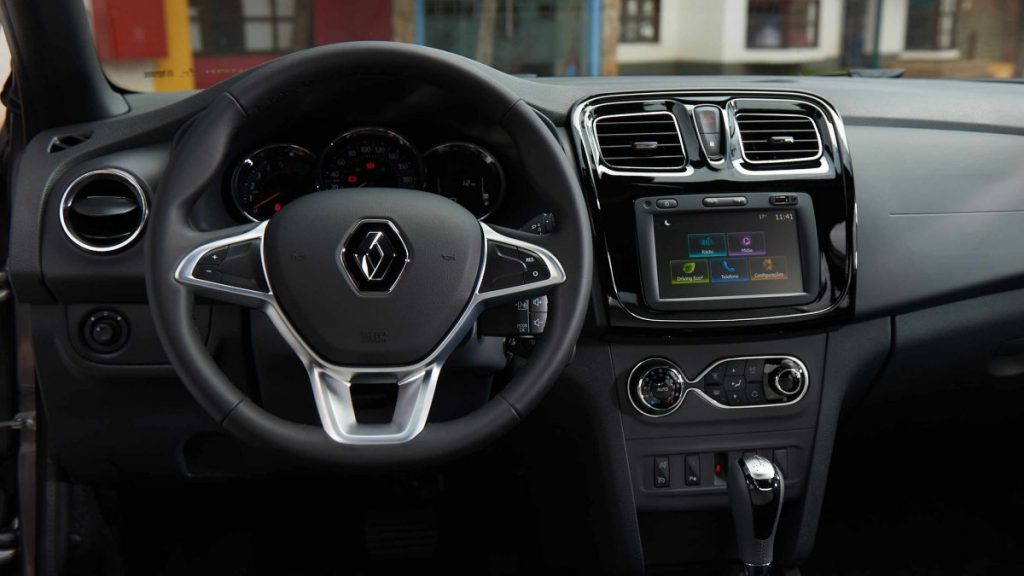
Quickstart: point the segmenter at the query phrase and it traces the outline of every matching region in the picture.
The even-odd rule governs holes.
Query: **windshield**
[[[1024,0],[277,0],[85,0],[101,61],[110,81],[128,91],[165,91],[204,88],[282,54],[317,45],[356,40],[386,40],[417,43],[456,52],[510,73],[546,76],[579,76],[656,74],[865,74],[874,69],[899,69],[904,77],[1016,78],[1024,73]]]

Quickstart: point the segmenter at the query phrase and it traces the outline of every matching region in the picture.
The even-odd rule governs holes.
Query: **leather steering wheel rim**
[[[227,431],[258,446],[271,448],[315,463],[360,466],[405,467],[430,464],[460,456],[488,444],[514,426],[540,402],[568,362],[584,322],[589,301],[593,256],[586,204],[571,161],[551,131],[532,108],[507,87],[500,73],[469,59],[425,47],[385,42],[363,42],[319,47],[286,56],[255,69],[220,95],[180,133],[152,207],[146,241],[146,274],[148,297],[159,336],[174,368],[199,404]],[[192,319],[195,290],[175,277],[185,255],[217,235],[236,233],[247,227],[206,231],[193,220],[193,208],[203,195],[220,188],[234,138],[248,125],[289,113],[289,105],[311,93],[325,94],[352,77],[402,77],[457,95],[471,94],[481,114],[503,128],[516,145],[532,188],[556,216],[557,230],[543,241],[564,268],[564,281],[549,292],[549,318],[544,335],[539,338],[529,361],[500,392],[478,410],[452,421],[427,424],[417,436],[403,443],[349,444],[335,441],[320,427],[287,421],[263,409],[231,383],[209,353]],[[502,230],[513,238],[530,236]]]

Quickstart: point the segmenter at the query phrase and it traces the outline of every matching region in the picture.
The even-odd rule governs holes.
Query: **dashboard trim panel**
[[[832,106],[821,98],[810,93],[780,90],[760,90],[725,88],[709,88],[692,90],[608,93],[591,96],[576,103],[571,114],[571,122],[584,163],[581,169],[596,209],[599,213],[602,207],[594,175],[604,175],[660,178],[668,176],[689,177],[696,171],[689,162],[684,173],[651,173],[615,172],[604,167],[597,154],[589,125],[593,120],[592,111],[599,106],[611,104],[639,104],[654,99],[719,96],[738,100],[744,97],[758,97],[795,102],[812,106],[822,114],[831,139],[835,146],[833,153],[841,164],[836,166],[836,170],[849,171],[850,160],[843,120]],[[639,312],[622,302],[611,254],[603,234],[601,238],[607,262],[611,292],[608,296],[623,311],[634,319],[658,325],[734,325],[738,323],[757,323],[814,319],[836,311],[851,293],[855,271],[857,227],[855,216],[851,215],[850,223],[852,244],[849,248],[850,257],[846,259],[846,280],[835,300],[822,309],[773,315],[763,314],[725,318],[661,318]],[[776,178],[780,176],[826,174],[832,169],[823,151],[820,167],[805,169],[752,171],[739,167],[742,175],[760,178]],[[850,200],[855,214],[856,203]]]

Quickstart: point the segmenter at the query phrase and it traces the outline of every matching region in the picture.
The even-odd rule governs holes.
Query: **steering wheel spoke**
[[[193,288],[196,292],[212,299],[253,307],[261,307],[272,301],[272,295],[267,282],[262,253],[262,246],[266,222],[254,225],[218,231],[206,234],[204,240],[181,260],[175,273],[176,280]]]
[[[325,431],[334,441],[351,444],[389,444],[409,441],[421,432],[426,423],[441,367],[441,363],[432,363],[412,371],[383,369],[383,371],[348,370],[334,367],[310,366],[309,370],[315,403]],[[394,396],[393,412],[389,406],[383,407],[384,417],[379,414],[370,422],[360,420],[355,399],[359,386],[363,394],[385,398],[385,403]],[[390,410],[390,419],[386,414]]]
[[[546,236],[526,233],[505,228],[491,226],[481,223],[486,244],[484,267],[480,285],[477,292],[477,303],[487,306],[525,298],[546,292],[566,279],[564,268],[554,253],[545,246],[548,240]]]

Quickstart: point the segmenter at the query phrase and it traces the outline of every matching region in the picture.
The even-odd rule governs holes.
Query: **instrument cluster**
[[[296,198],[314,191],[366,187],[393,187],[423,190],[445,196],[465,207],[480,219],[485,219],[495,211],[504,197],[506,182],[503,168],[492,153],[477,144],[465,141],[451,141],[434,146],[422,153],[402,135],[382,127],[363,127],[344,132],[336,137],[317,155],[305,147],[290,143],[271,144],[250,152],[235,168],[231,180],[231,198],[243,217],[253,221],[267,220]]]

